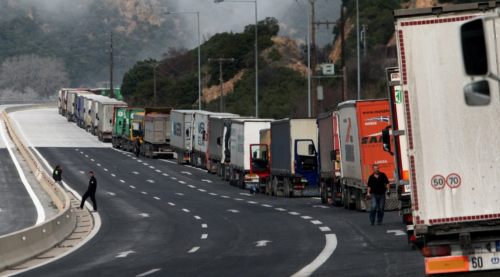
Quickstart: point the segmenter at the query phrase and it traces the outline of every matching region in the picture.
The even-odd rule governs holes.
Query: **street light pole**
[[[214,0],[215,3],[230,2],[251,2],[255,3],[255,72],[256,77],[255,79],[256,85],[255,83],[256,110],[255,114],[257,119],[259,117],[258,112],[259,111],[258,104],[258,57],[259,59],[258,52],[258,24],[257,5],[257,1],[234,1],[218,0]]]
[[[200,22],[199,13],[198,11],[196,12],[166,12],[162,14],[166,15],[173,14],[191,13],[195,13],[197,14],[198,26],[198,78],[199,86],[198,84],[199,90],[199,110],[201,110],[201,64],[201,49],[200,30]]]
[[[357,64],[358,62],[357,75],[358,75],[357,84],[358,100],[361,100],[360,80],[360,44],[359,37],[360,39],[359,22],[359,0],[356,0],[356,4],[357,22]]]

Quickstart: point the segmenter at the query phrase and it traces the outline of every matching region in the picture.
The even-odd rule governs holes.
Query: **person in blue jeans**
[[[390,194],[390,184],[386,174],[379,171],[379,167],[376,163],[372,166],[374,173],[368,178],[367,198],[371,200],[370,219],[371,225],[374,225],[375,219],[375,215],[378,211],[377,221],[378,225],[381,225],[384,216],[385,204],[386,196],[385,198],[385,193]]]

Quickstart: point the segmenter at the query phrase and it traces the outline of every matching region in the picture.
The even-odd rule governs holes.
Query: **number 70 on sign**
[[[431,185],[434,189],[439,190],[443,189],[446,185],[452,189],[457,188],[461,185],[461,178],[458,174],[454,173],[451,174],[450,174],[445,178],[444,176],[440,175],[434,175],[431,180]]]

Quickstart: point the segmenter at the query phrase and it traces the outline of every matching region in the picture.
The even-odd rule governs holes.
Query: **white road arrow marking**
[[[152,180],[147,180],[147,182],[152,183],[156,183]]]
[[[193,175],[189,172],[181,171],[181,173],[189,175]]]
[[[137,253],[131,250],[128,251],[123,252],[117,254],[119,255],[115,257],[117,258],[121,258],[126,257],[130,254],[133,253]]]
[[[314,205],[311,207],[320,208],[327,209],[330,207],[319,205]]]
[[[212,181],[203,179],[202,181],[205,182],[212,183]]]
[[[395,236],[406,235],[406,233],[402,230],[387,230],[387,233],[395,233]]]
[[[138,172],[134,171],[131,173],[138,175],[140,173]]]
[[[143,214],[139,214],[140,216],[145,217],[149,217],[149,214],[145,213],[141,213]]]
[[[258,247],[267,246],[267,242],[268,243],[273,241],[262,240],[261,241],[255,242],[253,243],[256,243],[256,247]]]
[[[115,195],[115,193],[109,192],[106,193],[113,196]]]
[[[239,213],[239,211],[237,210],[227,210],[228,212]]]

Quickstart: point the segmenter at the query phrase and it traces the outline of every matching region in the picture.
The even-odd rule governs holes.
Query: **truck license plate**
[[[469,271],[490,270],[491,269],[500,269],[500,253],[482,253],[480,254],[476,254],[468,255],[469,269]]]

